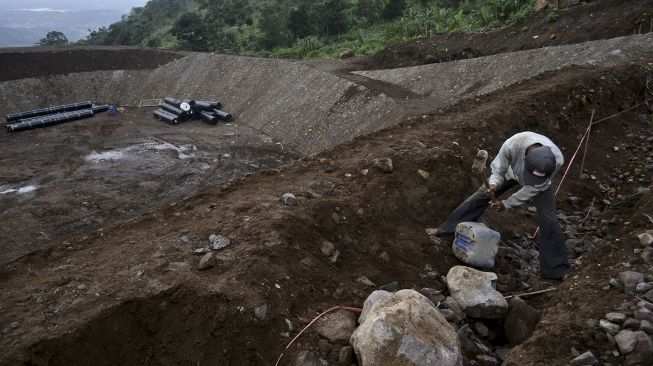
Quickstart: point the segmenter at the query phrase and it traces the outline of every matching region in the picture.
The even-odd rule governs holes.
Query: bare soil
[[[287,318],[296,330],[320,311],[334,305],[360,305],[372,289],[355,280],[364,275],[379,285],[395,281],[405,288],[437,287],[442,285],[424,274],[426,263],[443,275],[456,261],[447,245],[433,245],[422,231],[437,222],[478,185],[468,170],[477,147],[497,151],[504,138],[515,132],[527,129],[550,135],[569,157],[593,110],[602,118],[643,100],[646,93],[646,70],[633,66],[606,69],[574,68],[544,75],[492,95],[460,104],[417,123],[410,123],[361,138],[280,170],[267,170],[224,188],[213,188],[162,210],[155,210],[134,221],[118,224],[47,250],[41,250],[3,267],[1,274],[3,293],[1,319],[3,364],[176,364],[271,365],[286,343]],[[576,341],[573,329],[620,301],[620,296],[607,296],[601,291],[593,291],[618,270],[617,263],[632,252],[631,245],[607,245],[595,255],[610,253],[614,256],[602,259],[605,267],[598,268],[589,261],[573,269],[578,278],[563,283],[563,289],[589,282],[583,291],[561,291],[541,297],[537,305],[545,309],[545,324],[536,341],[514,352],[520,364],[536,364],[545,358],[549,364],[565,364],[570,357],[568,347]],[[578,181],[577,165],[560,195],[561,210],[567,209],[564,197],[571,194],[581,197],[587,206],[591,197],[601,195],[597,184],[609,178],[604,155],[611,154],[610,167],[628,167],[628,154],[612,155],[612,143],[651,135],[651,116],[645,108],[619,116],[596,131],[585,167],[598,177],[596,182]],[[488,223],[507,237],[531,232],[536,224],[523,208],[506,214],[487,214]],[[218,254],[221,263],[213,270],[199,271],[192,250],[204,245],[210,233],[221,233],[235,242]],[[618,212],[622,219],[633,217],[630,226],[615,227],[610,237],[628,239],[645,227],[637,205]],[[320,242],[332,241],[341,252],[341,259],[333,265],[320,255]],[[373,158],[392,157],[396,169],[388,175],[372,168]],[[282,206],[277,198],[287,191],[300,195],[298,206]],[[297,349],[316,349],[317,335],[313,334],[300,343]],[[264,321],[254,316],[253,309],[264,304],[270,309]],[[625,196],[635,191],[641,181],[617,187]],[[573,91],[587,93],[594,90],[592,99],[567,98]],[[333,346],[324,356],[334,363],[340,346]],[[416,173],[419,168],[432,173],[426,181]],[[549,324],[555,324],[555,333],[547,330]]]
[[[203,190],[244,176],[263,169],[275,167],[296,159],[299,155],[283,149],[268,137],[243,125],[237,121],[227,124],[209,125],[201,121],[191,121],[177,125],[170,125],[153,118],[151,113],[154,108],[128,108],[114,118],[102,113],[90,119],[66,123],[52,128],[38,129],[12,134],[1,132],[0,137],[0,166],[4,167],[0,185],[0,206],[0,214],[3,224],[0,228],[0,263],[11,261],[27,253],[52,245],[57,245],[85,234],[197,194]],[[34,191],[20,192],[23,187],[34,187]]]

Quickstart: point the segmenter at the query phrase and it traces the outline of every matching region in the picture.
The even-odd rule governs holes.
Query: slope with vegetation
[[[279,1],[259,0],[151,0],[143,7],[134,8],[118,22],[91,32],[81,43],[97,45],[128,45],[266,56],[291,57],[335,57],[344,49],[351,49],[357,54],[369,54],[379,51],[389,44],[419,37],[425,37],[457,31],[467,31],[497,27],[517,23],[533,11],[533,0],[495,0],[491,2],[480,0],[317,0],[283,0]]]

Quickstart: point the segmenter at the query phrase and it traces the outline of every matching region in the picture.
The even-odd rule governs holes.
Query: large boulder
[[[351,338],[351,343],[358,356],[360,366],[393,366],[462,365],[463,359],[457,334],[447,321],[427,298],[414,290],[401,290],[383,299],[373,302],[371,309],[367,309],[366,316],[363,322],[354,332]]]
[[[451,268],[447,275],[447,284],[450,294],[458,303],[464,312],[469,316],[476,318],[483,318],[494,319],[504,317],[508,311],[508,304],[503,295],[494,289],[493,284],[497,279],[497,275],[494,273],[480,271],[464,266],[456,266]]]

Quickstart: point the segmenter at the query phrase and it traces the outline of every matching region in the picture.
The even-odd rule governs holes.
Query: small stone
[[[303,265],[310,268],[314,266],[314,262],[313,262],[312,258],[309,257],[305,257],[299,262]]]
[[[625,329],[636,330],[640,329],[640,321],[636,319],[632,318],[629,318],[624,321],[623,326]]]
[[[429,172],[428,172],[424,170],[420,169],[419,168],[418,173],[423,179],[428,179],[430,175]]]
[[[631,271],[623,271],[618,276],[619,280],[624,287],[625,293],[634,293],[636,286],[640,283],[644,281],[644,276],[642,273]]]
[[[510,341],[511,344],[519,344],[523,342],[531,336],[539,320],[540,312],[529,305],[519,297],[510,298],[510,310],[506,319],[504,326],[506,338]]]
[[[394,169],[393,162],[391,158],[380,158],[378,159],[374,159],[374,166],[380,170],[384,173],[392,173]]]
[[[348,342],[356,327],[356,315],[349,311],[340,310],[326,315],[319,320],[318,321],[315,326],[316,331],[323,337],[327,338],[331,342],[343,341]]]
[[[642,320],[639,325],[639,329],[651,335],[653,335],[653,324],[650,322],[646,320]]]
[[[318,348],[320,352],[322,355],[326,354],[331,350],[331,346],[328,340],[324,339],[320,339],[318,342]]]
[[[635,332],[628,330],[623,330],[617,334],[614,338],[619,348],[619,351],[623,354],[627,354],[633,351],[637,341]]]
[[[264,304],[259,306],[254,309],[254,313],[256,317],[257,318],[262,321],[266,319],[267,318],[268,308],[267,304]]]
[[[18,328],[19,327],[19,323],[17,322],[12,322],[10,325],[11,328],[14,329]]]
[[[316,355],[313,352],[306,350],[302,351],[300,351],[297,355],[295,359],[295,366],[318,366],[318,363]]]
[[[623,313],[612,312],[605,315],[605,318],[609,321],[616,324],[623,324],[626,319],[626,317]]]
[[[344,346],[341,350],[339,354],[338,363],[339,361],[339,366],[350,366],[354,363],[355,357],[354,351],[353,347],[349,346]]]
[[[217,264],[217,259],[214,254],[213,252],[205,254],[200,260],[199,265],[199,267],[198,265],[199,270],[205,270],[209,269],[213,267]]]
[[[362,276],[358,278],[357,277],[356,282],[357,282],[364,285],[372,287],[376,287],[376,285],[368,278],[364,276]]]
[[[615,334],[620,331],[619,330],[619,326],[607,320],[603,319],[602,318],[599,322],[599,326],[607,333],[611,334]]]
[[[207,247],[202,247],[204,248],[199,248],[194,250],[193,253],[196,255],[203,255],[210,252],[210,249]]]
[[[649,245],[653,244],[653,235],[650,235],[652,234],[645,232],[647,233],[642,233],[638,235],[637,236],[640,242],[643,246],[651,246]]]
[[[648,282],[642,282],[638,284],[635,289],[635,292],[639,294],[643,294],[653,289],[653,283]]]
[[[623,286],[618,280],[614,278],[610,278],[609,281],[610,286],[617,288],[622,288]]]
[[[455,266],[450,269],[446,277],[447,284],[450,294],[455,299],[466,314],[472,317],[479,318],[494,319],[504,317],[508,311],[508,304],[503,295],[493,288],[492,283],[497,280],[497,275],[493,273],[479,271],[466,266]]]
[[[598,365],[598,361],[591,351],[588,351],[575,358],[571,361],[571,365],[574,366],[593,366]]]
[[[487,326],[481,322],[477,322],[474,324],[474,328],[476,332],[479,336],[484,338],[488,336],[489,334],[489,330]]]
[[[649,302],[653,302],[653,289],[652,289],[648,291],[641,296]]]
[[[327,257],[331,257],[334,254],[335,250],[335,246],[333,243],[326,241],[322,243],[320,250],[323,255]]]
[[[634,333],[636,338],[636,344],[634,348],[631,353],[626,356],[625,365],[629,366],[642,365],[651,365],[653,362],[653,341],[644,331],[639,331]]]
[[[650,322],[653,321],[653,312],[647,308],[643,307],[645,308],[641,308],[634,312],[634,318],[640,320],[640,321],[645,320]]]
[[[340,224],[342,221],[341,217],[335,212],[333,212],[331,216],[332,220],[337,224]]]
[[[211,248],[214,250],[219,250],[224,248],[230,245],[231,244],[231,240],[221,235],[212,234],[211,236],[210,234],[209,240],[211,244]]]
[[[504,361],[508,358],[509,355],[512,350],[511,348],[504,347],[502,348],[497,348],[495,351],[496,355],[498,356],[499,360],[503,362]]]
[[[283,205],[290,206],[294,206],[297,204],[297,200],[295,195],[291,193],[286,193],[281,196],[280,201],[281,201]]]
[[[495,366],[499,365],[499,361],[494,357],[487,355],[477,355],[476,358],[479,365],[480,366]]]
[[[380,287],[379,290],[390,292],[395,292],[399,290],[400,288],[400,286],[398,282],[397,281],[393,281]]]

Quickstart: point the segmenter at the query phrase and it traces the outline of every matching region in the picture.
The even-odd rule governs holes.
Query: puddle
[[[9,189],[2,191],[0,191],[0,194],[19,193],[18,194],[28,193],[36,190],[38,188],[35,186],[30,185],[28,186],[23,187],[16,189]]]
[[[177,152],[177,157],[182,160],[188,159],[195,156],[190,151],[197,151],[197,147],[194,145],[182,145],[178,146],[167,142],[148,142],[123,148],[101,152],[93,152],[85,157],[85,160],[90,162],[97,163],[104,161],[113,161],[126,159],[133,155],[145,152],[152,152],[157,153],[160,151],[173,151]]]

